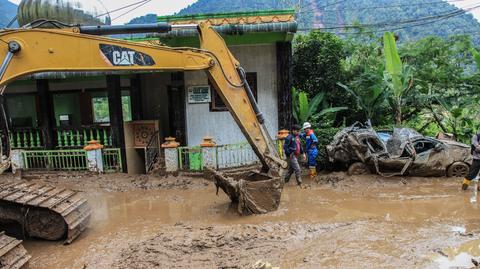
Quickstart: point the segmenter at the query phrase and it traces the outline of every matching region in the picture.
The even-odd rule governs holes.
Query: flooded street
[[[23,243],[33,257],[29,268],[167,268],[171,267],[184,268],[249,268],[260,259],[282,268],[363,268],[367,267],[386,268],[448,268],[452,266],[474,267],[471,259],[480,256],[480,224],[479,206],[470,204],[470,192],[460,192],[458,179],[384,179],[376,177],[357,177],[353,178],[337,175],[320,177],[319,183],[309,181],[310,189],[302,190],[290,184],[285,188],[279,210],[270,214],[244,217],[238,216],[223,193],[216,196],[213,184],[196,188],[183,188],[113,191],[103,188],[82,186],[93,209],[92,220],[86,232],[70,245],[64,246],[61,242],[27,241]]]

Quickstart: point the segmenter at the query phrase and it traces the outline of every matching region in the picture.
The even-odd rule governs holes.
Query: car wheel
[[[370,173],[369,169],[368,168],[364,163],[360,162],[356,162],[352,164],[351,164],[348,169],[347,174],[351,176],[354,175],[361,175]]]
[[[468,175],[469,171],[469,166],[466,164],[462,162],[455,162],[448,168],[447,172],[447,176],[450,177],[465,177]]]

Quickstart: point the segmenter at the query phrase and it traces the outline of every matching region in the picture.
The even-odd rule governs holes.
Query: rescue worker
[[[285,183],[288,183],[292,175],[295,174],[296,179],[298,186],[302,187],[301,170],[299,162],[299,157],[303,155],[305,157],[303,148],[302,147],[300,137],[300,131],[301,127],[296,124],[291,127],[291,132],[285,140],[284,149],[285,155],[287,156],[288,166],[288,170],[285,176]]]
[[[470,167],[469,173],[465,179],[464,180],[462,186],[462,190],[467,190],[472,181],[478,174],[480,170],[480,129],[479,132],[472,137],[471,146],[471,152],[473,156],[473,161],[471,166]]]
[[[307,161],[311,178],[315,178],[317,175],[317,171],[316,169],[317,165],[318,147],[317,149],[318,144],[318,140],[314,133],[312,126],[309,122],[304,122],[302,130],[303,128],[302,138],[305,139],[306,145]]]

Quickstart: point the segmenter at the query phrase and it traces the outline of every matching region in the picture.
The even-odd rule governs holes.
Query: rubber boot
[[[467,190],[471,183],[471,180],[467,179],[464,179],[462,185],[462,190]]]
[[[317,172],[316,167],[309,167],[310,174],[310,178],[315,178],[317,176]]]
[[[300,187],[302,186],[302,182],[303,183],[301,178],[296,178],[297,185]]]

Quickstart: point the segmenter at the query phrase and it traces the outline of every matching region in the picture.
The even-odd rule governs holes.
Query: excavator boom
[[[286,163],[280,158],[265,125],[265,120],[246,81],[245,73],[226,45],[222,37],[207,23],[196,25],[174,26],[160,23],[149,25],[110,26],[85,26],[57,29],[31,29],[7,30],[0,33],[0,42],[6,45],[0,47],[0,57],[5,58],[0,70],[0,88],[13,80],[26,75],[39,72],[78,71],[151,71],[166,70],[179,71],[204,70],[261,162],[263,166],[263,176],[278,178],[280,171],[286,167]],[[151,43],[140,43],[109,38],[98,35],[146,32],[166,32],[174,28],[195,28],[199,31],[200,49],[192,48],[173,48]],[[238,183],[238,181],[217,176],[217,186],[223,188],[234,202],[241,193],[232,194],[225,190]],[[255,213],[262,213],[278,208],[279,196],[277,203],[265,210],[249,210]],[[282,191],[283,183],[276,179],[274,189]],[[252,182],[264,182],[257,177]]]

